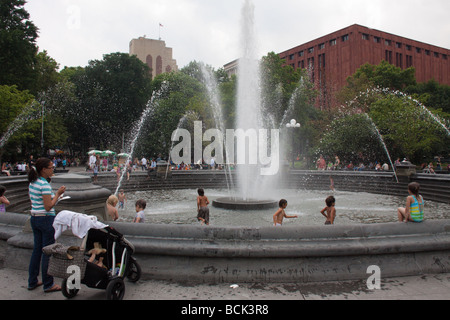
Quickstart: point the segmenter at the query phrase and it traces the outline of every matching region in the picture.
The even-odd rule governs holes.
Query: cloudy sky
[[[129,41],[144,35],[148,38],[165,40],[167,46],[173,48],[173,54],[180,69],[194,59],[219,68],[238,57],[241,11],[244,0],[41,0],[30,0],[24,7],[30,13],[31,19],[40,30],[38,42],[41,51],[45,50],[62,66],[86,66],[89,60],[102,59],[103,55],[114,52],[129,52]],[[261,56],[271,51],[278,53],[356,23],[361,25],[450,49],[450,0],[321,0],[315,1],[293,0],[251,0],[255,7],[255,26],[258,37],[258,50]]]

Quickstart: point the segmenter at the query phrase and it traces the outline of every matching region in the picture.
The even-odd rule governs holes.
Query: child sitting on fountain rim
[[[287,200],[283,199],[282,198],[279,202],[279,208],[273,216],[274,226],[282,226],[283,220],[285,218],[298,218],[298,216],[296,215],[290,216],[286,215],[285,211],[284,210],[287,206]]]
[[[413,182],[408,185],[408,191],[409,195],[407,198],[405,207],[398,207],[398,221],[407,223],[408,222],[422,222],[424,219],[424,202],[423,197],[419,194],[420,184],[416,182]]]

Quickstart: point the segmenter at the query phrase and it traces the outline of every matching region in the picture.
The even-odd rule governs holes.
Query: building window
[[[289,55],[289,60],[293,60],[294,58],[294,54],[290,54],[292,55]]]
[[[385,45],[387,46],[391,46],[391,40],[385,40]]]
[[[362,39],[365,40],[369,40],[369,35],[368,34],[364,34],[363,32],[362,37]]]
[[[342,37],[342,42],[345,42],[349,40],[349,35],[348,34],[343,36]]]
[[[156,75],[158,75],[162,74],[163,68],[163,64],[161,56],[157,56],[156,61]]]
[[[303,50],[299,52],[298,51],[298,56],[301,57],[305,56],[304,55],[304,51]]]
[[[412,49],[411,45],[406,45],[406,49],[407,51],[411,51]]]
[[[416,47],[416,53],[420,54],[421,52],[421,48]]]
[[[396,42],[396,48],[401,49],[402,47],[402,43],[398,42]]]
[[[381,43],[381,38],[379,37],[374,36],[374,38],[373,38],[375,43]]]
[[[400,53],[396,53],[396,66],[402,69],[403,69],[403,55]]]
[[[302,60],[298,62],[298,68],[304,69],[305,67],[304,60]]]
[[[447,60],[447,55],[446,54],[442,54],[442,58],[445,60]]]
[[[325,45],[326,44],[323,43],[319,44],[318,48],[319,46],[319,50],[321,50],[325,49]]]
[[[333,39],[329,41],[330,46],[335,46],[337,43],[336,39]]]
[[[430,54],[430,50],[425,50],[425,54],[429,56]]]
[[[310,54],[314,52],[314,47],[310,47],[308,50],[308,54],[309,52]]]
[[[153,70],[153,59],[151,55],[149,54],[146,58],[146,63],[151,70]]]
[[[434,52],[434,57],[439,58],[439,53],[438,52]]]
[[[406,55],[406,68],[412,67],[413,63],[413,57],[409,55]]]
[[[385,59],[388,63],[392,64],[392,51],[386,50],[385,53]]]

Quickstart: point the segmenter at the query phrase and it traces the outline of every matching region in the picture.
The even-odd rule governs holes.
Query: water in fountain
[[[224,127],[224,123],[222,109],[222,105],[220,101],[220,93],[218,89],[218,84],[210,68],[207,68],[202,62],[201,67],[201,71],[204,79],[204,83],[206,87],[210,102],[210,106],[212,107],[213,115],[215,121],[216,129],[219,129],[223,134],[227,128]],[[234,186],[233,179],[230,168],[229,163],[232,162],[228,157],[228,151],[225,147],[225,167],[224,174],[226,175],[226,179],[227,185],[229,192],[231,192],[231,187]]]
[[[27,121],[31,120],[36,119],[42,115],[36,107],[39,104],[34,100],[31,104],[27,105],[16,119],[14,119],[8,127],[4,135],[0,139],[0,148],[3,148],[4,146],[15,132],[21,128]]]
[[[238,76],[237,109],[236,107],[237,117],[237,128],[246,131],[250,129],[258,130],[262,128],[262,122],[260,108],[261,103],[259,62],[257,55],[257,47],[254,23],[254,5],[250,0],[246,0],[242,9],[241,26],[242,30],[241,37],[241,57],[239,61]],[[244,199],[248,199],[261,194],[262,190],[255,190],[254,186],[259,175],[258,165],[249,165],[246,160],[246,164],[238,166],[237,170],[239,175],[239,192]],[[247,154],[246,159],[249,158]]]
[[[433,122],[437,124],[446,132],[449,137],[450,135],[450,131],[446,125],[444,124],[445,120],[443,120],[439,117],[431,112],[426,106],[416,99],[398,90],[392,90],[385,88],[381,88],[378,87],[374,88],[369,88],[365,91],[360,92],[355,98],[348,103],[349,106],[351,106],[357,102],[360,97],[369,97],[370,94],[382,94],[387,95],[391,94],[404,99],[412,102],[422,110]]]
[[[394,173],[397,183],[399,182],[396,172],[394,168],[394,164],[393,163],[389,152],[383,138],[374,122],[373,121],[367,113],[365,115],[373,128],[374,128],[375,132],[385,151],[387,155],[391,165],[391,168],[393,168]]]
[[[151,98],[149,102],[147,103],[146,107],[141,115],[140,119],[134,124],[131,133],[131,141],[127,145],[124,151],[127,150],[129,155],[125,163],[127,163],[132,159],[136,143],[140,135],[142,127],[147,119],[153,114],[156,107],[159,99],[163,93],[167,90],[168,86],[167,83],[163,83],[161,89],[153,93]],[[114,194],[117,195],[120,189],[124,176],[126,172],[126,167],[122,172],[116,189]]]
[[[180,129],[186,120],[186,115],[184,115],[179,121],[176,129],[172,138],[178,136],[179,129]],[[165,179],[167,179],[167,177],[170,165],[171,159],[171,153],[174,146],[175,141],[173,139],[172,142],[169,154],[168,160],[168,164],[166,168]]]

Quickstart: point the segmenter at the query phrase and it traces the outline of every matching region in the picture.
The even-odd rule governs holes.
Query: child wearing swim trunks
[[[282,198],[279,202],[279,208],[273,216],[274,226],[281,226],[284,218],[298,218],[298,216],[296,215],[289,216],[285,214],[285,209],[287,206],[287,200],[283,199]]]
[[[198,215],[197,216],[198,221],[201,221],[202,226],[204,224],[209,225],[209,208],[206,206],[210,203],[209,202],[208,198],[204,195],[204,191],[202,188],[198,189],[197,206]]]

